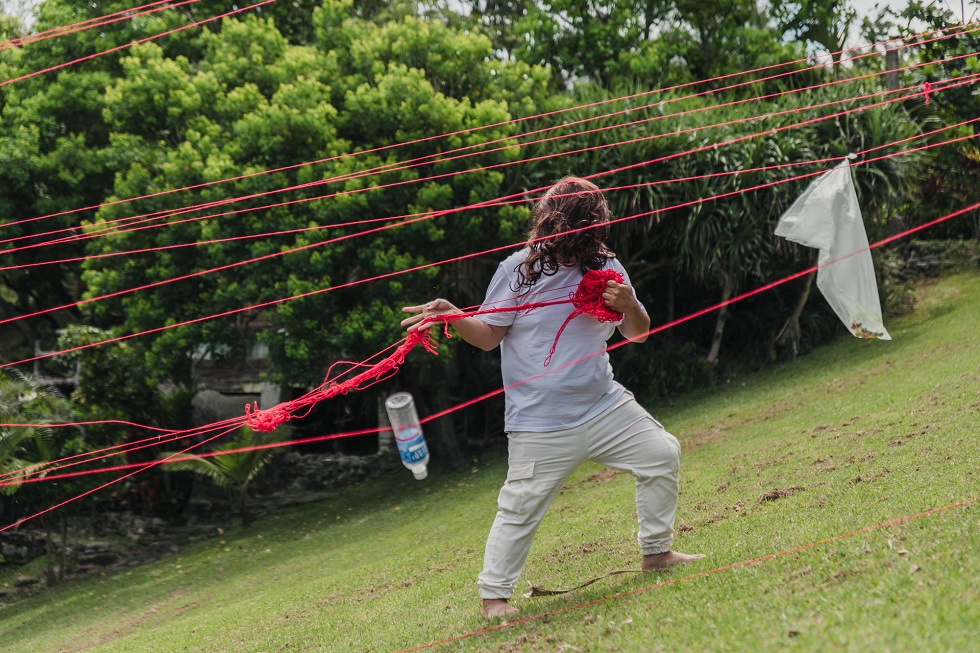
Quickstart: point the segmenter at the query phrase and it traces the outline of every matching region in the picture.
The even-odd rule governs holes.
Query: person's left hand
[[[619,283],[612,280],[607,280],[605,289],[602,294],[603,301],[608,308],[622,313],[626,313],[636,307],[637,303],[632,288],[629,284]]]

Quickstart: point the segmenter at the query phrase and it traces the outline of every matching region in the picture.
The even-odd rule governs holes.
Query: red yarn
[[[361,390],[387,378],[403,364],[406,356],[416,346],[420,344],[432,354],[438,355],[434,344],[428,330],[412,331],[393,353],[367,370],[341,383],[332,383],[326,387],[322,386],[316,390],[295,400],[283,403],[266,410],[260,410],[256,402],[253,406],[245,405],[246,424],[255,431],[271,432],[293,417],[301,409],[310,407],[320,401],[342,394],[346,394],[352,390]],[[439,316],[449,318],[455,316]]]
[[[602,297],[608,281],[612,280],[618,283],[623,283],[623,277],[616,271],[611,268],[601,270],[591,270],[586,272],[576,291],[568,295],[575,308],[560,327],[544,365],[548,366],[556,349],[559,338],[570,321],[579,315],[584,314],[591,316],[601,322],[615,322],[623,319],[623,314],[606,306]]]
[[[267,432],[272,431],[296,415],[299,410],[310,407],[320,401],[356,390],[361,390],[389,377],[397,371],[410,351],[420,344],[432,354],[439,355],[428,329],[420,329],[411,332],[393,353],[361,373],[341,383],[331,383],[290,402],[286,402],[265,410],[259,410],[257,403],[245,406],[245,422],[252,430]],[[624,315],[608,308],[601,297],[608,281],[624,282],[622,276],[613,269],[586,272],[575,293],[570,293],[567,300],[526,304],[519,307],[497,308],[469,313],[448,314],[429,317],[421,322],[419,326],[442,321],[446,336],[451,337],[447,328],[451,322],[475,315],[508,311],[526,311],[536,308],[571,302],[575,307],[557,333],[549,355],[544,364],[548,365],[556,349],[558,340],[568,323],[578,315],[586,314],[602,322],[620,321]],[[328,369],[327,378],[332,374]]]

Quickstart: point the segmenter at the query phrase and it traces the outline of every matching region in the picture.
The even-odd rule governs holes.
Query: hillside
[[[524,619],[507,625],[479,618],[475,582],[506,461],[498,455],[476,462],[468,472],[416,481],[405,470],[346,491],[326,502],[288,509],[217,539],[188,547],[172,558],[119,574],[73,582],[0,609],[0,638],[5,652],[394,651],[420,647],[458,651],[685,651],[968,650],[979,641],[980,533],[978,418],[980,411],[980,273],[973,272],[920,286],[918,307],[912,315],[888,324],[893,342],[841,339],[796,363],[779,365],[723,387],[681,399],[672,407],[646,405],[683,444],[677,549],[708,554],[702,562],[667,573],[618,575],[565,595],[514,601]],[[548,513],[533,547],[523,580],[545,587],[570,587],[612,570],[637,567],[630,477],[585,465],[572,478]]]

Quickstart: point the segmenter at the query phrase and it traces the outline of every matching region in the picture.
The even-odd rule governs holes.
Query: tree
[[[709,284],[719,290],[718,303],[728,302],[750,280],[763,284],[772,274],[771,269],[778,258],[779,248],[772,235],[773,228],[786,204],[787,189],[776,187],[697,204],[668,219],[674,221],[666,230],[671,248],[679,254],[681,268],[700,282]],[[706,152],[689,162],[704,171],[751,169],[808,160],[816,157],[808,138],[810,130],[799,130],[745,141]],[[786,174],[776,170],[768,170],[735,177],[721,177],[684,184],[685,196],[707,198],[724,194],[738,188],[750,188],[783,178]],[[735,307],[723,306],[716,313],[706,359],[711,366],[718,365],[722,351],[722,341],[727,323]],[[674,170],[680,173],[686,166],[681,162]]]
[[[111,54],[0,87],[0,218],[4,223],[5,270],[0,273],[0,313],[4,318],[17,317],[77,301],[80,290],[78,265],[53,261],[84,257],[84,242],[70,237],[92,213],[73,210],[102,203],[112,192],[115,162],[104,158],[110,135],[103,118],[104,92],[118,72],[120,54]],[[165,10],[137,20],[122,21],[102,29],[83,30],[0,51],[0,73],[5,81],[89,56],[186,24],[181,14]],[[42,31],[127,9],[133,4],[119,1],[92,3],[70,0],[46,0],[37,6],[34,30]],[[79,318],[78,311],[69,309],[20,319],[14,324],[23,336],[13,356],[23,358],[34,354],[34,343]],[[160,40],[161,45],[178,53],[195,38],[185,31]],[[54,238],[53,231],[64,241],[56,246],[38,247],[39,243]]]
[[[671,86],[800,58],[799,49],[781,42],[781,35],[769,27],[766,17],[753,0],[714,2],[680,0],[645,0],[641,2],[614,0],[532,2],[472,0],[468,3],[475,22],[490,33],[495,45],[505,56],[548,66],[556,73],[555,80],[568,90],[585,81],[612,90],[633,83],[644,87]]]
[[[974,14],[957,15],[947,7],[938,4],[914,1],[900,12],[885,13],[865,25],[866,30],[887,30],[911,40],[911,47],[904,52],[910,63],[917,61],[928,64],[902,73],[902,86],[935,84],[980,73],[980,58],[975,54],[980,48],[980,39],[975,30],[961,28],[960,19],[975,20],[977,2],[963,4],[963,8],[972,10]],[[905,217],[908,224],[921,223],[977,202],[980,197],[980,190],[975,182],[980,154],[972,142],[938,148],[932,152],[925,163],[916,189],[921,209]],[[973,120],[972,124],[941,135],[943,139],[980,133],[980,95],[973,84],[966,84],[930,96],[928,106],[923,102],[917,109],[920,121],[948,125]],[[965,217],[929,231],[937,237],[941,235],[960,238],[975,237],[980,233],[980,219]],[[942,39],[913,37],[924,25],[945,35]]]
[[[198,53],[171,57],[157,44],[138,45],[120,62],[121,72],[105,91],[103,119],[111,141],[104,154],[115,172],[114,199],[145,195],[161,189],[202,185],[192,191],[103,207],[88,229],[90,234],[128,216],[257,194],[263,197],[169,218],[167,228],[133,229],[89,240],[83,280],[89,298],[122,292],[115,298],[86,304],[83,319],[113,333],[132,333],[228,311],[236,312],[234,318],[205,321],[157,333],[143,341],[151,380],[195,389],[200,357],[239,359],[254,345],[254,322],[266,323],[261,335],[274,365],[269,379],[286,386],[315,387],[334,360],[361,360],[402,338],[399,307],[458,283],[471,264],[428,269],[346,289],[324,290],[518,239],[527,210],[511,207],[475,210],[404,224],[395,218],[383,234],[358,234],[381,223],[353,227],[359,221],[454,208],[494,198],[506,192],[504,173],[480,168],[515,161],[520,149],[505,140],[516,132],[509,119],[549,105],[548,76],[543,69],[494,59],[489,39],[410,15],[380,24],[360,18],[350,2],[328,2],[315,13],[316,44],[292,46],[268,19],[225,20],[220,31],[201,35]],[[309,293],[314,295],[261,311],[241,312],[241,307]],[[398,163],[462,148],[460,154],[412,164],[398,171]],[[243,266],[235,263],[288,250],[299,251]],[[115,251],[161,249],[161,253],[116,257]],[[438,411],[451,397],[420,397]],[[488,140],[495,144],[478,158],[459,156],[477,153]],[[151,292],[127,292],[145,284],[157,284]],[[385,174],[366,174],[379,166],[396,167]],[[278,189],[300,185],[307,187],[283,195]],[[227,266],[226,270],[193,276],[198,271]],[[211,183],[229,177],[241,177],[230,184]],[[456,134],[442,141],[430,137],[449,132]],[[261,208],[286,199],[290,206]],[[425,183],[413,183],[431,174],[438,178]],[[256,174],[272,168],[287,168],[273,174]],[[316,165],[297,166],[302,161],[323,161]],[[231,210],[232,216],[206,217]],[[461,463],[461,454],[444,458]]]
[[[772,2],[771,12],[779,28],[799,41],[822,46],[825,51],[832,53],[834,62],[839,63],[842,57],[841,52],[847,48],[850,31],[857,18],[857,13],[847,0],[801,0],[797,2]]]

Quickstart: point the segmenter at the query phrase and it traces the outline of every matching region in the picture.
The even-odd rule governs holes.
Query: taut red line
[[[671,92],[694,86],[713,83],[744,75],[752,74],[812,61],[812,56],[792,61],[779,63],[744,71],[633,94],[495,123],[360,151],[243,175],[103,203],[1,224],[0,227],[56,217],[160,196],[214,185],[336,160],[369,154],[493,128],[558,115],[565,113],[648,96],[654,94]],[[970,32],[980,25],[979,21],[947,29],[930,30],[906,37],[885,40],[877,43],[852,47],[832,54],[840,55],[864,49],[869,49],[939,33],[938,37],[886,49],[888,51],[917,46]],[[728,89],[825,67],[821,64],[760,79],[751,80],[727,87]],[[847,59],[851,61],[876,54],[870,53]],[[835,57],[833,65],[843,61],[843,57]],[[688,97],[704,94],[698,93]]]

